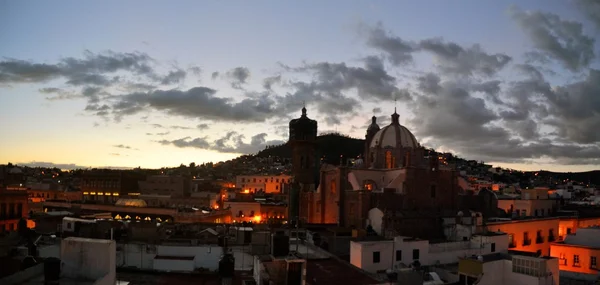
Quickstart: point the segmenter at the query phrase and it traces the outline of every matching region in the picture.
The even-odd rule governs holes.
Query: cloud
[[[452,74],[460,76],[469,75],[481,75],[489,77],[494,75],[504,67],[511,60],[510,56],[503,54],[489,54],[484,51],[480,45],[474,45],[468,48],[464,48],[456,43],[448,42],[444,42],[441,38],[435,39],[427,39],[420,42],[418,48],[436,55],[438,68],[445,74]]]
[[[245,143],[244,140],[245,136],[236,132],[232,131],[226,134],[222,137],[211,142],[205,137],[196,138],[186,137],[174,140],[162,140],[157,142],[163,145],[172,145],[181,148],[194,148],[217,151],[223,153],[237,153],[246,154],[255,153],[263,149],[269,145],[276,145],[283,144],[285,141],[277,140],[266,141],[267,133],[261,133],[251,137],[250,143]]]
[[[590,62],[594,59],[594,39],[583,34],[583,28],[581,23],[567,20],[562,20],[558,15],[536,11],[523,11],[513,5],[509,11],[512,17],[533,42],[534,47],[548,56],[558,61],[571,71],[578,71],[585,67],[589,66]]]
[[[214,80],[218,78],[220,73],[217,71],[213,72],[211,75],[211,79]]]
[[[581,11],[591,22],[595,24],[597,30],[600,30],[600,2],[596,0],[575,0],[576,5]]]
[[[205,130],[209,128],[209,125],[207,124],[199,124],[195,127],[200,130]]]
[[[281,75],[277,75],[277,76],[268,77],[263,80],[263,88],[267,90],[271,90],[273,85],[281,82]]]
[[[230,98],[216,97],[217,90],[206,87],[195,87],[184,91],[175,89],[169,90],[157,90],[145,93],[135,93],[118,96],[115,103],[112,106],[112,112],[116,119],[135,114],[145,110],[152,109],[158,111],[163,111],[170,115],[180,116],[190,118],[200,118],[212,120],[237,121],[248,121],[261,122],[279,112],[273,106],[275,101],[267,96],[261,96],[253,98],[246,98],[238,102],[234,101]]]
[[[170,134],[170,132],[158,132],[156,133],[146,133],[146,135],[151,136],[155,135],[156,136],[164,136]]]
[[[367,45],[383,52],[389,61],[398,66],[412,63],[413,59],[412,53],[418,49],[415,43],[410,42],[396,36],[394,36],[385,31],[383,25],[380,23],[374,26],[370,26],[363,23],[359,25],[359,33],[366,38]]]
[[[116,148],[127,149],[133,149],[132,147],[127,145],[120,144],[118,145],[114,145],[112,146]]]
[[[231,86],[236,89],[241,89],[242,87],[241,86],[247,83],[247,80],[250,76],[250,71],[248,68],[244,67],[237,67],[227,72],[227,76],[231,81]]]
[[[161,84],[166,85],[175,84],[179,83],[184,80],[187,75],[187,72],[181,69],[177,69],[177,70],[170,71],[167,75],[162,78],[161,83]]]

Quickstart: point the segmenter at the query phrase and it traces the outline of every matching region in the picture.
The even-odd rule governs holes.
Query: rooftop
[[[353,266],[331,258],[330,259],[312,260],[308,260],[306,272],[307,276],[307,283],[314,285],[328,285],[333,284],[356,285],[380,284],[381,282],[372,277],[368,274]]]

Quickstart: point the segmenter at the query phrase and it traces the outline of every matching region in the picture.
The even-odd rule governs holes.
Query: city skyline
[[[70,167],[157,167],[226,160],[287,141],[288,120],[299,117],[305,103],[309,117],[319,122],[319,133],[335,131],[362,139],[373,114],[381,127],[388,125],[396,103],[401,123],[411,130],[422,145],[500,166],[525,170],[585,171],[600,168],[600,134],[594,128],[600,125],[600,67],[597,42],[600,32],[600,4],[589,0],[551,1],[499,1],[458,5],[444,1],[383,1],[374,3],[366,1],[305,1],[291,4],[237,1],[219,2],[178,1],[176,5],[156,1],[106,2],[4,2],[0,4],[0,76],[0,128],[3,132],[0,163],[60,165]]]

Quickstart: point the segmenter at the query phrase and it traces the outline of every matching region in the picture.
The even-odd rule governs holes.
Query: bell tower
[[[380,128],[376,121],[376,116],[372,116],[372,122],[369,126],[366,133],[365,140],[365,148],[363,156],[363,161],[366,168],[368,168],[371,166],[373,158],[370,149],[371,142],[376,133],[380,130]]]
[[[300,213],[300,193],[307,192],[314,192],[316,183],[315,179],[317,166],[318,162],[316,156],[317,121],[307,118],[307,110],[303,106],[301,117],[290,121],[289,126],[289,142],[292,152],[292,175],[294,180],[294,184],[293,188],[290,192],[289,203],[289,219],[296,219],[308,213]]]

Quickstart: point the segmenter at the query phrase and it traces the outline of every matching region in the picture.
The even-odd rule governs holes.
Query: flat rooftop
[[[354,285],[362,285],[381,284],[382,282],[369,275],[369,274],[349,264],[346,264],[333,258],[328,259],[314,260],[308,260],[306,265],[307,283],[314,285],[329,285],[333,284]]]

